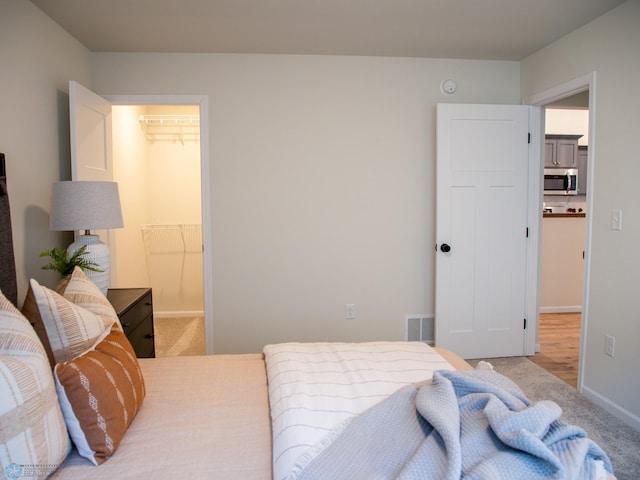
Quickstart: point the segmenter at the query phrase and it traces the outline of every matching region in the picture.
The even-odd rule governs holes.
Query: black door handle
[[[444,243],[440,246],[440,250],[444,253],[447,253],[451,251],[451,247],[448,244]]]

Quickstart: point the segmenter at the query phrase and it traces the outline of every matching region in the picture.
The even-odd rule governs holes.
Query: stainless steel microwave
[[[578,191],[578,170],[571,168],[544,168],[544,195],[577,195]]]

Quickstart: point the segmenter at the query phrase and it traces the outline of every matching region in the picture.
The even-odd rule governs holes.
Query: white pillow
[[[59,466],[69,453],[71,445],[58,402],[53,377],[45,351],[38,337],[26,318],[0,293],[0,471],[9,476],[36,478],[45,478]]]
[[[64,362],[75,358],[90,348],[100,336],[114,324],[114,320],[106,316],[99,316],[73,303],[54,291],[42,286],[36,280],[30,279],[30,285],[39,313],[40,320],[44,325],[54,359],[56,363]]]
[[[63,297],[77,305],[97,315],[107,322],[110,320],[114,322],[118,328],[122,329],[119,319],[112,305],[103,293],[87,275],[78,267],[75,268],[68,281],[58,291]]]

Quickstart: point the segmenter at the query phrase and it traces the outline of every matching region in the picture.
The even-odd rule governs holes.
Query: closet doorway
[[[153,293],[153,304],[156,338],[156,351],[158,355],[204,354],[206,350],[203,254],[203,206],[202,179],[203,175],[200,116],[200,105],[112,105],[114,181],[118,181],[126,227],[114,231],[117,250],[115,278],[119,287],[151,286]]]

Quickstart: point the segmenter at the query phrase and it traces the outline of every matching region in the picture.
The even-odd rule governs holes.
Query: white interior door
[[[71,158],[71,166],[72,180],[113,181],[111,106],[110,102],[74,81],[69,81],[70,120]]]
[[[453,350],[464,358],[479,358],[524,355],[524,334],[526,289],[529,108],[525,106],[440,104],[437,113],[437,150],[436,297],[435,345]]]
[[[87,181],[113,181],[111,103],[102,97],[74,81],[69,81],[70,132],[71,170],[72,180]],[[116,284],[114,267],[115,249],[115,243],[112,230],[94,230],[92,234],[97,234],[100,238],[111,249],[110,285]]]

